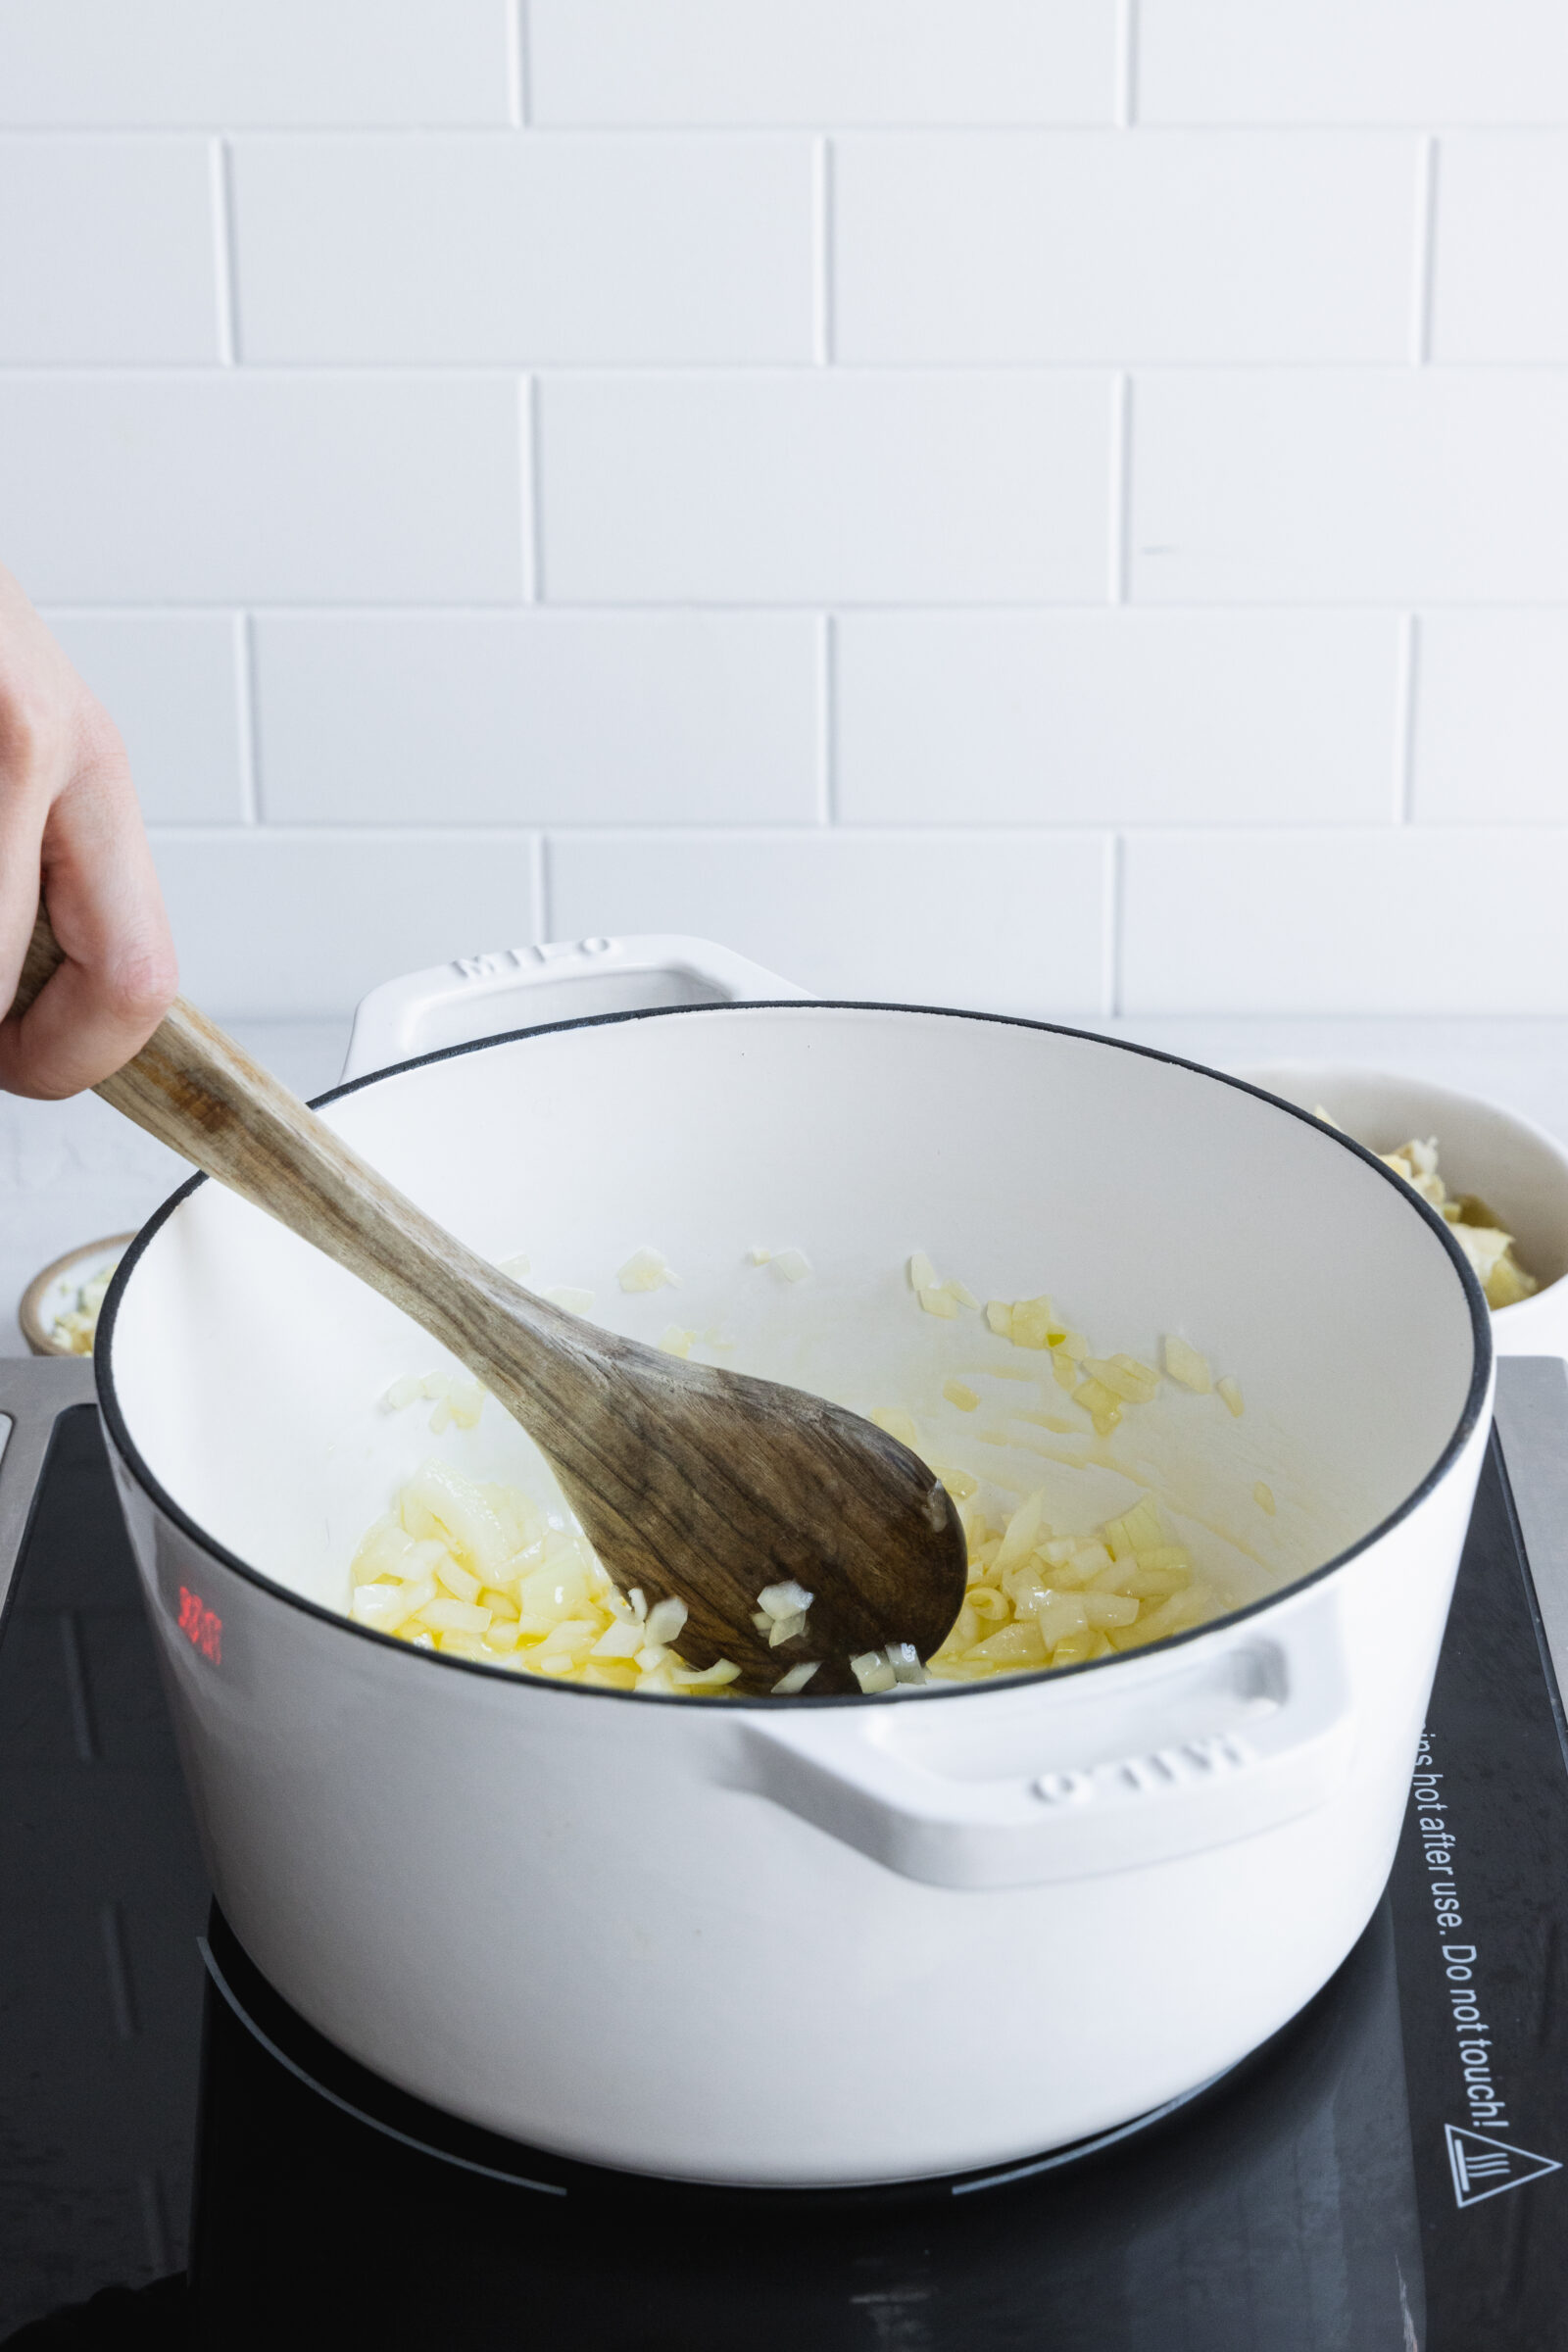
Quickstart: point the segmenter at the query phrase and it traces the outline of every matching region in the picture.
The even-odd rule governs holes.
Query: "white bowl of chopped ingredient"
[[[90,1355],[99,1312],[121,1256],[134,1236],[122,1233],[71,1250],[40,1271],[27,1286],[18,1308],[18,1321],[30,1352],[35,1355]]]
[[[397,1051],[418,1055],[424,1007],[438,1050],[359,1075],[322,1104],[325,1119],[457,1234],[573,1310],[690,1361],[730,1364],[836,1396],[917,1447],[957,1499],[971,1552],[965,1607],[933,1656],[891,1646],[854,1662],[860,1695],[812,1696],[812,1591],[756,1562],[758,1616],[780,1659],[777,1696],[735,1697],[667,1594],[610,1588],[529,1440],[399,1312],[235,1197],[198,1179],[138,1236],[110,1292],[95,1357],[106,1425],[219,1900],[256,1964],[316,2028],[395,2083],[521,2141],[653,2175],[787,2187],[973,2172],[1112,2130],[1219,2076],[1298,2012],[1345,1958],[1378,1902],[1391,1862],[1490,1417],[1491,1325],[1477,1282],[1449,1228],[1399,1176],[1346,1137],[1237,1081],[1117,1041],[956,1010],[814,1004],[760,973],[742,982],[700,943],[600,943],[474,959],[397,986]],[[526,1029],[535,971],[555,1025]],[[663,956],[678,1002],[660,1003],[649,972]],[[634,1009],[616,1015],[603,984],[618,971]],[[570,1018],[574,971],[596,990]]]
[[[1470,1257],[1493,1311],[1494,1346],[1498,1353],[1568,1355],[1568,1150],[1551,1135],[1499,1104],[1424,1080],[1358,1067],[1298,1062],[1245,1069],[1240,1076],[1328,1120],[1381,1155],[1440,1211]]]

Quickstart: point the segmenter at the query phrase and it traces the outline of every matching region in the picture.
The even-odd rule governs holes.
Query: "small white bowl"
[[[74,1307],[82,1287],[107,1266],[115,1265],[135,1236],[127,1233],[80,1246],[51,1263],[32,1279],[24,1292],[18,1310],[18,1320],[31,1354],[57,1356],[77,1352],[54,1338],[55,1318]]]
[[[1515,1239],[1517,1259],[1542,1285],[1533,1297],[1493,1312],[1494,1343],[1499,1354],[1568,1354],[1568,1152],[1554,1138],[1513,1112],[1481,1099],[1430,1082],[1354,1066],[1288,1062],[1241,1069],[1237,1076],[1311,1112],[1321,1106],[1348,1134],[1376,1152],[1389,1152],[1411,1139],[1438,1139],[1440,1173],[1450,1194],[1474,1193],[1487,1201]]]

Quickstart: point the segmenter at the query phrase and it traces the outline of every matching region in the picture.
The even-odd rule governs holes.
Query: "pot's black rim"
[[[1336,1574],[1390,1534],[1419,1507],[1446,1475],[1476,1429],[1488,1392],[1494,1351],[1489,1308],[1469,1261],[1437,1212],[1371,1151],[1298,1106],[1239,1077],[1158,1049],[1063,1024],[960,1008],[849,1000],[788,999],[718,1004],[650,1007],[535,1025],[432,1051],[339,1085],[313,1099],[312,1107],[326,1105],[411,1070],[534,1037],[647,1020],[721,1017],[762,1009],[806,1016],[822,1012],[868,1012],[980,1022],[1061,1036],[1177,1067],[1254,1098],[1312,1128],[1365,1162],[1434,1231],[1445,1249],[1467,1300],[1475,1351],[1471,1380],[1458,1422],[1430,1471],[1392,1513],[1356,1542],[1287,1587],[1158,1643],[1160,1654],[1240,1625]],[[125,1287],[148,1245],[180,1204],[210,1179],[199,1173],[180,1187],[149,1218],[122,1258],[100,1313],[93,1358],[99,1404],[110,1440],[130,1474],[162,1513],[204,1552],[272,1598],[347,1634],[398,1653],[413,1669],[455,1669],[532,1693],[547,1691],[583,1701],[692,1707],[692,1697],[620,1691],[557,1680],[420,1649],[292,1592],[242,1559],[201,1528],[162,1487],[130,1436],[115,1387],[113,1336]],[[901,1704],[956,1701],[1039,1683],[1056,1684],[1123,1663],[1120,1653],[1061,1669],[1046,1668],[976,1683],[937,1683],[901,1691]],[[726,1697],[723,1711],[858,1707],[881,1701],[857,1694],[812,1696],[805,1691],[790,1697]]]

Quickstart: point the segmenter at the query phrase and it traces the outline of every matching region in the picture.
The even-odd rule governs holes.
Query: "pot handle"
[[[682,935],[642,935],[534,945],[466,956],[386,982],[362,999],[356,1012],[342,1078],[347,1082],[436,1050],[553,1022],[670,1005],[807,999],[808,992],[716,943]]]
[[[749,1716],[741,1730],[745,1762],[739,1783],[908,1879],[964,1890],[1038,1885],[1119,1872],[1231,1843],[1314,1809],[1345,1782],[1354,1743],[1350,1685],[1336,1612],[1318,1596],[1277,1635],[1251,1634],[1074,1678],[1078,1688],[1028,1684],[936,1700],[782,1710],[771,1721]]]
[[[4,1613],[11,1582],[31,1523],[33,1505],[56,1422],[63,1411],[94,1398],[93,1366],[87,1356],[0,1360],[0,1618]]]

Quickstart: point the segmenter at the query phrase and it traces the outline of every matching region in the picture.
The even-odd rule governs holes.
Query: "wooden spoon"
[[[941,1644],[963,1602],[965,1541],[948,1491],[916,1455],[857,1414],[800,1391],[674,1358],[581,1320],[522,1288],[434,1223],[194,1007],[179,999],[140,1054],[95,1091],[113,1106],[386,1296],[469,1369],[541,1446],[605,1567],[622,1591],[680,1597],[689,1607],[679,1652],[697,1668],[726,1656],[742,1669],[737,1690],[767,1692],[791,1665],[816,1660],[811,1695],[858,1690],[848,1659],[892,1642],[911,1642],[922,1660]],[[752,1623],[761,1589],[791,1579],[814,1594],[805,1633],[774,1648]],[[15,1007],[24,1011],[64,956],[42,915],[26,956]]]

